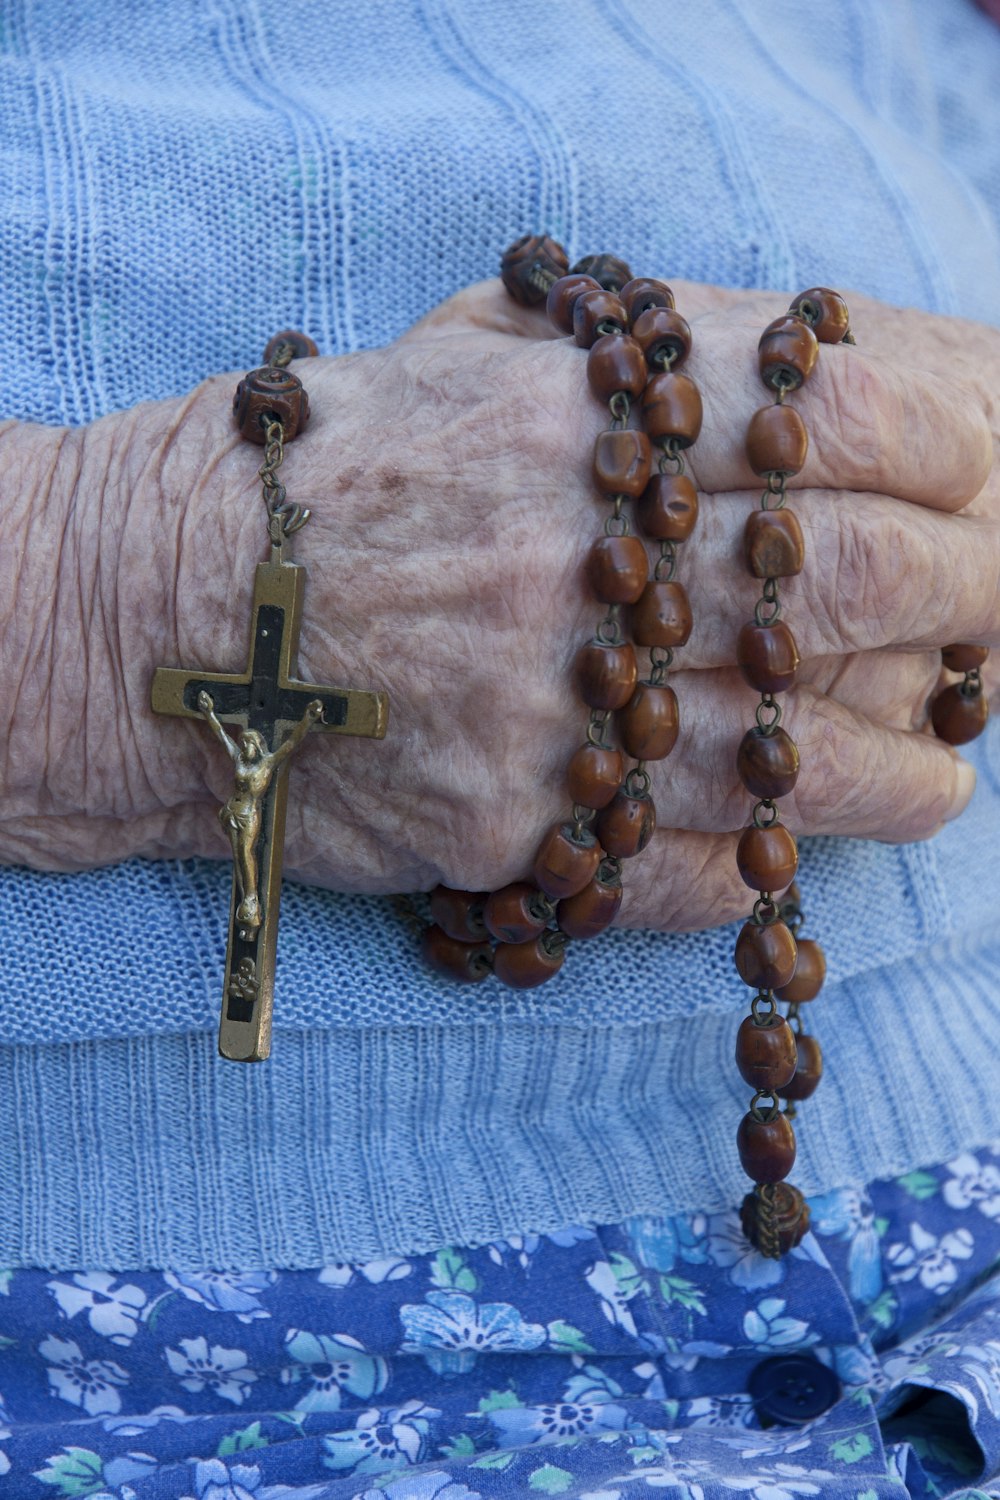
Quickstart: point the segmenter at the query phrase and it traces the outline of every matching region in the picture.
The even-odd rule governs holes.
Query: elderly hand
[[[587,391],[584,353],[487,282],[445,303],[393,347],[297,365],[315,412],[310,430],[287,449],[283,478],[291,496],[314,511],[292,552],[308,569],[299,677],[389,691],[391,706],[387,740],[310,739],[296,757],[288,815],[288,874],[337,888],[384,892],[446,884],[482,890],[525,875],[542,832],[568,809],[563,772],[588,720],[571,682],[571,660],[602,614],[584,585],[583,562],[604,517],[589,476],[593,439],[607,415]],[[1,777],[0,859],[65,870],[125,857],[225,853],[210,803],[225,800],[229,768],[200,726],[155,717],[148,708],[149,678],[156,664],[240,670],[246,658],[253,565],[267,553],[256,449],[239,441],[228,421],[233,376],[212,378],[185,400],[142,406],[73,434],[18,427],[1,438],[7,461],[40,498],[13,522],[23,529],[23,564],[1,607],[3,700],[11,719]],[[799,784],[780,810],[793,831],[901,840],[927,837],[968,802],[972,770],[924,730],[943,645],[958,639],[1000,645],[1000,478],[995,451],[1000,331],[849,297],[859,347],[823,347],[815,374],[794,400],[811,434],[807,466],[788,488],[808,546],[804,572],[783,585],[784,608],[804,661],[783,719],[803,754]],[[703,433],[688,459],[703,499],[699,525],[680,557],[696,623],[673,676],[683,728],[672,756],[650,767],[659,828],[649,848],[626,868],[625,923],[673,928],[706,926],[746,911],[750,897],[735,871],[735,845],[752,803],[735,776],[735,750],[757,702],[734,665],[736,637],[757,597],[740,552],[743,524],[761,489],[743,454],[748,417],[767,399],[756,373],[756,338],[789,298],[675,284],[678,308],[694,326],[690,368],[706,402]]]

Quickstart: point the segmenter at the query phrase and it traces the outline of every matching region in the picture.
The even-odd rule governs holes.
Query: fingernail
[[[976,771],[970,763],[959,758],[956,763],[956,790],[954,799],[950,809],[946,815],[946,821],[950,821],[959,816],[966,808],[976,787]]]

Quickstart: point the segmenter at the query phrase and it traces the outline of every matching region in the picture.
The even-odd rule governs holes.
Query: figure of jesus
[[[216,716],[212,696],[201,690],[196,705],[235,764],[235,792],[219,810],[219,818],[231,841],[241,899],[236,915],[238,923],[252,932],[261,926],[262,915],[258,889],[257,845],[261,829],[263,802],[276,770],[299,746],[314,723],[322,719],[323,709],[320,699],[310,700],[304,713],[287,738],[275,751],[269,753],[261,733],[249,728],[244,730],[237,745]]]

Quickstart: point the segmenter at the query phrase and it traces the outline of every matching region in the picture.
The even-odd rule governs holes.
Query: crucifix
[[[297,747],[313,727],[333,733],[383,738],[387,729],[387,694],[307,684],[294,678],[306,570],[290,562],[272,561],[256,567],[249,659],[244,673],[201,672],[180,668],[157,668],[152,685],[153,711],[207,722],[234,762],[236,788],[218,814],[233,846],[234,866],[219,1044],[222,1057],[243,1061],[263,1060],[269,1056],[289,762]],[[235,724],[243,730],[237,746],[222,725]]]

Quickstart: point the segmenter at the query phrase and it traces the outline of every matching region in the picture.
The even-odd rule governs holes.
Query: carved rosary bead
[[[819,341],[825,343],[842,343],[849,331],[849,312],[846,302],[838,293],[828,288],[816,287],[799,294],[789,307],[789,313],[802,319],[809,324]]]
[[[612,710],[624,707],[631,697],[638,677],[638,667],[634,649],[631,643],[607,644],[596,639],[581,646],[576,659],[576,676],[578,689],[583,700],[589,707],[601,710]]]
[[[553,826],[542,841],[534,861],[532,877],[539,888],[555,902],[575,894],[591,881],[600,863],[603,851],[593,833],[584,827],[578,834],[570,822]]]
[[[796,957],[796,945],[794,935],[781,919],[764,925],[750,919],[742,928],[736,942],[735,961],[737,969],[746,984],[760,990],[776,989],[790,981],[795,971]]]
[[[646,361],[639,345],[631,336],[611,333],[600,336],[590,347],[587,362],[587,377],[592,392],[599,400],[608,401],[619,391],[626,391],[632,398],[641,395],[645,387],[647,376]]]
[[[591,883],[575,895],[559,904],[558,921],[560,929],[573,939],[588,939],[598,935],[609,927],[617,915],[623,899],[623,888],[617,868],[604,860]]]
[[[784,692],[794,684],[800,663],[796,642],[790,628],[781,620],[760,626],[752,621],[741,628],[737,646],[737,660],[745,680],[750,686],[763,693]]]
[[[783,892],[794,879],[798,863],[798,852],[795,838],[783,824],[776,822],[766,827],[749,826],[741,836],[737,850],[737,865],[742,879],[749,887],[762,892]]]
[[[800,1034],[796,1037],[797,1064],[793,1077],[785,1083],[777,1086],[776,1092],[784,1099],[796,1102],[802,1102],[813,1094],[818,1086],[822,1076],[822,1052],[819,1044],[812,1035]]]
[[[770,323],[762,335],[758,347],[758,361],[760,374],[766,386],[776,391],[798,389],[811,374],[818,356],[818,343],[815,333],[800,317],[784,316]]]
[[[466,943],[483,941],[488,934],[484,919],[484,908],[488,893],[463,891],[439,885],[430,894],[430,911],[432,920],[451,938]]]
[[[698,497],[694,484],[686,474],[666,473],[654,473],[636,503],[634,512],[636,523],[646,536],[654,540],[685,541],[691,534],[697,521],[698,509]]]
[[[639,682],[631,699],[618,715],[618,726],[625,752],[638,761],[651,761],[665,758],[673,749],[679,733],[679,715],[676,695],[670,686]]]
[[[298,359],[318,356],[319,352],[317,344],[307,335],[297,330],[285,330],[271,337],[266,346],[263,355],[264,364],[269,364],[282,349],[290,347],[292,351],[291,357]]]
[[[636,278],[623,285],[619,293],[620,297],[632,324],[645,312],[652,308],[675,309],[675,300],[671,288],[662,281],[649,278]]]
[[[631,271],[626,262],[610,254],[603,253],[581,257],[572,267],[572,272],[591,275],[604,290],[619,293],[632,279]]]
[[[740,1208],[741,1226],[746,1237],[754,1247],[769,1255],[783,1256],[800,1243],[809,1229],[810,1211],[808,1204],[799,1190],[787,1182],[781,1181],[767,1188],[772,1201],[766,1207],[756,1191],[746,1194]]]
[[[250,372],[239,381],[233,400],[233,411],[241,437],[263,446],[266,441],[266,427],[276,421],[282,424],[284,442],[289,442],[307,426],[309,415],[309,401],[301,380],[287,369],[270,366],[265,366]]]
[[[989,655],[989,648],[981,645],[966,643],[957,643],[942,648],[942,663],[948,670],[956,672],[967,672],[975,670],[984,665]]]
[[[632,336],[641,347],[648,367],[652,370],[660,370],[667,366],[674,370],[679,369],[690,353],[692,345],[691,325],[671,307],[650,307],[632,320]]]
[[[516,944],[500,943],[493,952],[493,966],[496,977],[510,987],[523,989],[536,987],[554,976],[562,966],[565,954],[565,944],[556,933],[544,933],[536,938]]]
[[[598,488],[605,494],[635,497],[641,494],[648,483],[651,464],[651,447],[646,433],[636,429],[602,431],[595,440],[593,466],[593,477]]]
[[[736,1062],[742,1077],[755,1090],[773,1090],[788,1084],[795,1075],[797,1063],[796,1037],[789,1023],[775,1012],[767,1021],[759,1025],[752,1016],[747,1016],[742,1022],[737,1033]]]
[[[747,435],[746,450],[750,465],[755,473],[762,476],[772,473],[790,477],[799,473],[805,464],[808,448],[808,435],[802,418],[796,408],[786,405],[772,404],[758,410],[751,419]]]
[[[552,904],[537,887],[527,882],[513,882],[489,894],[484,906],[483,917],[486,929],[493,938],[506,944],[516,944],[533,939],[546,929],[553,912]]]
[[[624,757],[619,749],[587,743],[576,751],[570,761],[567,774],[568,789],[572,802],[586,808],[599,809],[607,805],[617,793],[624,775]]]
[[[744,735],[737,754],[737,770],[744,785],[755,797],[771,799],[787,795],[794,787],[799,774],[800,764],[797,746],[785,730],[780,727],[767,733],[755,726]]]
[[[822,948],[814,939],[798,938],[795,974],[786,984],[775,988],[776,998],[787,1003],[804,1003],[813,1000],[820,991],[826,977],[826,959]]]
[[[983,691],[967,692],[964,684],[955,684],[940,692],[932,703],[931,716],[933,727],[939,738],[954,746],[962,745],[976,738],[985,728],[989,715],[988,699]]]
[[[603,290],[589,290],[581,293],[575,300],[573,306],[573,330],[577,344],[588,349],[602,336],[609,333],[625,334],[628,324],[628,318],[622,303],[614,293]]]
[[[701,429],[703,414],[702,400],[699,389],[693,380],[685,374],[670,371],[655,375],[648,381],[643,398],[643,417],[647,433],[651,439],[659,440],[670,439],[677,448],[686,448],[695,442]]]
[[[741,1121],[737,1136],[737,1146],[743,1170],[756,1183],[776,1183],[785,1179],[795,1164],[796,1144],[793,1129],[785,1115],[780,1113],[770,1120],[758,1120],[749,1111]]]
[[[691,607],[686,590],[680,582],[652,579],[646,585],[637,603],[632,607],[631,618],[634,639],[640,646],[673,648],[685,644],[689,638],[692,627]]]
[[[597,835],[606,853],[618,858],[630,858],[641,852],[653,836],[656,821],[654,804],[648,794],[633,795],[622,788],[611,802],[597,815]]]
[[[546,304],[546,312],[553,325],[565,335],[573,335],[573,310],[576,300],[585,290],[601,290],[598,282],[591,276],[579,274],[569,274],[561,277],[553,283],[547,295]]]
[[[599,601],[609,604],[632,604],[640,597],[648,579],[648,559],[646,549],[641,540],[632,536],[612,536],[600,536],[592,545],[586,564],[587,577],[594,594]]]
[[[545,301],[552,282],[565,275],[568,269],[568,259],[562,247],[548,235],[524,235],[504,251],[501,263],[501,275],[505,288],[515,301],[523,305],[537,305]]]
[[[785,508],[771,511],[755,510],[748,517],[744,534],[744,551],[749,571],[757,578],[777,578],[794,576],[801,572],[804,564],[804,539],[797,515]]]
[[[487,977],[492,968],[492,951],[489,943],[468,943],[452,938],[440,927],[432,925],[426,928],[422,940],[422,952],[425,962],[436,971],[448,977],[467,983],[478,983]]]

